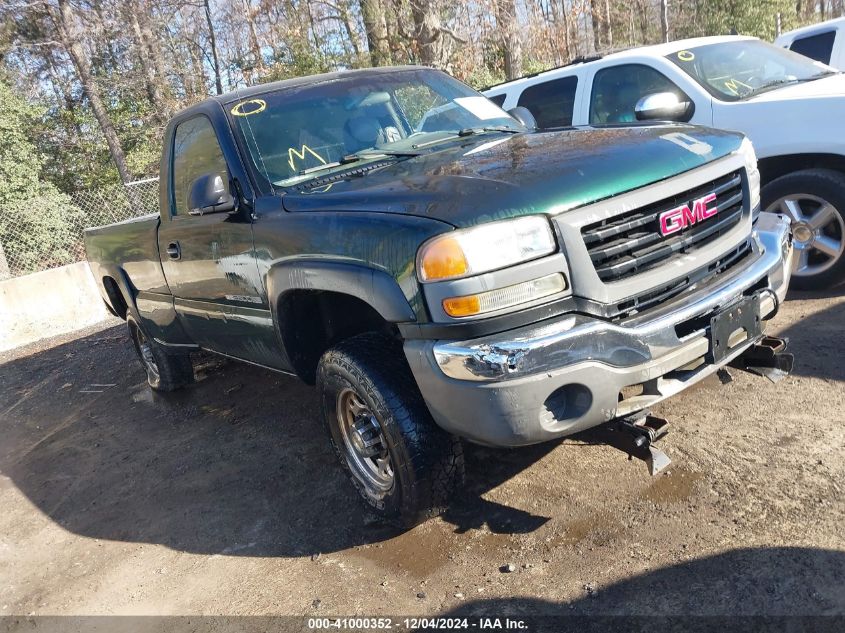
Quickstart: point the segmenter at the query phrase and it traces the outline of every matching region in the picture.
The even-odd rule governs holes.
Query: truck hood
[[[764,102],[791,101],[797,100],[835,97],[842,98],[845,94],[845,74],[839,73],[819,79],[802,83],[790,84],[781,87],[761,94],[748,100],[747,103]]]
[[[340,212],[344,211],[398,213],[432,218],[460,227],[529,214],[562,212],[656,182],[695,168],[735,151],[743,140],[740,134],[674,124],[669,125],[604,128],[586,128],[504,135],[499,133],[471,136],[461,141],[445,142],[433,151],[356,176],[300,191],[289,191],[282,196],[283,206],[290,212]]]

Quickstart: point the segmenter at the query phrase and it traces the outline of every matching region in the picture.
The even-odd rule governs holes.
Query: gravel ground
[[[197,386],[166,398],[149,392],[122,325],[116,322],[0,355],[0,612],[4,614],[259,614],[338,615],[491,613],[790,615],[845,614],[845,340],[845,296],[796,295],[783,306],[771,329],[790,337],[796,358],[795,374],[777,384],[735,370],[727,386],[712,378],[654,411],[671,421],[671,433],[660,443],[674,462],[666,472],[652,478],[643,463],[599,442],[595,433],[516,451],[468,448],[468,488],[446,515],[402,534],[383,526],[367,513],[337,466],[318,418],[315,390],[289,378],[237,363],[202,358]]]

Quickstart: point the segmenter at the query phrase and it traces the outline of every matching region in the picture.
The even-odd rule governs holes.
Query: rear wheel
[[[168,352],[164,347],[146,335],[135,320],[129,316],[127,320],[130,335],[137,354],[146,372],[149,386],[156,391],[168,392],[173,391],[188,385],[194,381],[193,367],[189,354]]]
[[[814,169],[795,172],[778,178],[764,187],[762,193],[762,206],[767,211],[784,215],[791,220],[795,252],[791,286],[800,289],[825,289],[845,278],[845,174],[830,170]]]
[[[325,353],[319,363],[317,378],[323,416],[333,444],[342,464],[366,503],[383,518],[410,527],[445,510],[451,495],[463,481],[464,468],[462,448],[459,440],[443,431],[434,423],[408,368],[401,347],[389,338],[378,334],[364,334],[346,340]]]

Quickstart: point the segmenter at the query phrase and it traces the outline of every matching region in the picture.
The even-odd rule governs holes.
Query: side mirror
[[[684,122],[689,121],[694,111],[694,106],[691,102],[681,100],[674,92],[662,92],[645,96],[638,101],[635,107],[635,116],[638,121],[657,120],[664,120]]]
[[[530,130],[537,130],[537,122],[530,110],[523,106],[518,106],[509,110],[507,113],[515,119],[525,127]]]
[[[234,211],[236,206],[234,197],[228,192],[227,182],[228,178],[225,173],[212,172],[200,176],[192,182],[189,191],[188,202],[189,214],[199,216],[212,213],[226,213]]]

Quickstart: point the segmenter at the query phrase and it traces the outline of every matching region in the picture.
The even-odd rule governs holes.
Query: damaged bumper
[[[535,443],[561,437],[646,408],[694,384],[729,363],[762,337],[761,333],[733,344],[728,352],[714,363],[708,316],[716,314],[745,295],[757,293],[753,304],[761,322],[772,317],[787,291],[792,255],[788,223],[776,216],[762,213],[753,232],[754,249],[748,260],[705,285],[649,311],[616,323],[577,313],[500,334],[464,342],[408,340],[404,349],[420,389],[436,422],[451,433],[488,445],[513,446]]]

